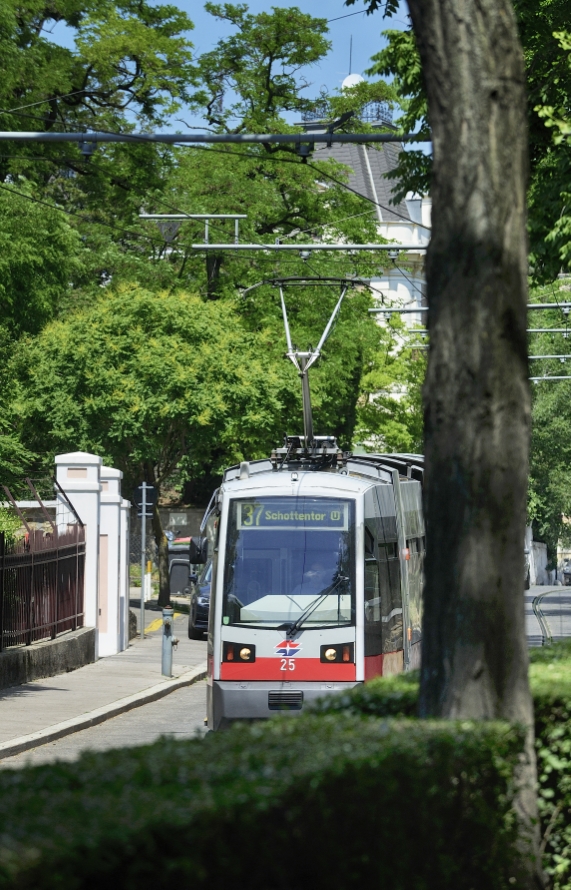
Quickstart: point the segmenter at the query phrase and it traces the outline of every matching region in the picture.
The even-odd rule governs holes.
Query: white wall
[[[388,265],[381,276],[370,283],[379,296],[379,304],[411,308],[425,305],[425,295],[426,291],[424,266],[425,250],[416,251],[413,248],[392,265]],[[378,232],[390,242],[425,247],[429,244],[431,229],[431,198],[410,194],[406,198],[407,208],[412,220],[384,221],[378,227]],[[402,316],[404,323],[410,326],[426,326],[426,313],[407,313]],[[383,324],[384,320],[382,316],[378,316],[379,323]]]

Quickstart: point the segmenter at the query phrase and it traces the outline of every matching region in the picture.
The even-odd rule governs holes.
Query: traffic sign
[[[142,518],[144,506],[144,512],[146,517],[151,517],[153,514],[153,508],[156,501],[156,490],[153,486],[146,483],[143,483],[135,489],[134,498],[135,503],[138,509],[138,516]]]

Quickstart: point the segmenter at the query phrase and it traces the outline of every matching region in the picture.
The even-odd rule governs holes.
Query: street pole
[[[173,636],[173,621],[174,611],[172,607],[164,607],[163,612],[162,662],[161,670],[163,676],[172,677],[173,646],[178,644],[178,640],[175,640]]]
[[[146,511],[147,507],[146,498],[146,492],[147,486],[144,480],[141,487],[142,493],[141,530],[141,589],[140,612],[140,639],[144,640],[145,620],[145,590],[146,546]]]

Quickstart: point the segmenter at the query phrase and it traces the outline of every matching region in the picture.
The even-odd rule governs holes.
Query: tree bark
[[[481,719],[502,718],[529,726],[526,763],[522,769],[519,802],[525,833],[537,850],[533,821],[536,816],[532,701],[530,696],[524,609],[524,540],[530,419],[526,325],[527,281],[526,191],[527,171],[527,135],[524,66],[513,9],[509,0],[408,0],[423,67],[433,141],[432,233],[427,262],[430,346],[424,395],[425,417],[425,508],[427,532],[426,575],[420,716]],[[542,886],[538,862],[523,867],[518,886]]]
[[[168,607],[170,604],[170,584],[168,554],[168,540],[163,530],[158,507],[158,497],[154,507],[152,521],[153,532],[157,548],[157,553],[159,573],[159,588],[158,607]]]

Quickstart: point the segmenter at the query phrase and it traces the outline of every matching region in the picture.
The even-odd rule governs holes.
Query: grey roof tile
[[[319,147],[314,154],[315,160],[326,160],[330,158],[351,168],[353,172],[349,174],[348,185],[373,202],[375,190],[381,210],[383,221],[397,221],[403,218],[411,220],[404,200],[397,205],[390,204],[395,181],[387,178],[386,174],[397,166],[399,153],[403,150],[398,144],[390,143],[384,144],[379,147],[370,147],[349,143],[342,143],[323,148]],[[374,192],[371,183],[365,157],[365,151],[369,160],[369,164],[374,185]]]

